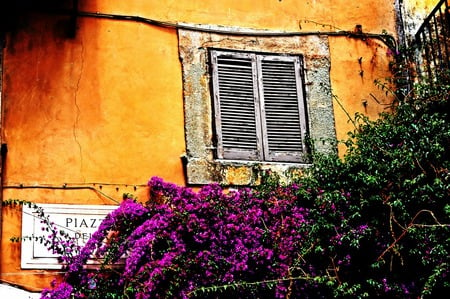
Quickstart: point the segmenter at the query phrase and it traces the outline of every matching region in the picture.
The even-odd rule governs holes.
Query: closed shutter
[[[306,149],[305,145],[306,123],[301,76],[301,66],[299,57],[283,56],[258,56],[259,86],[259,90],[262,113],[261,114],[262,119],[265,161],[284,161],[301,162],[304,158]]]
[[[262,159],[262,152],[260,120],[256,113],[259,109],[259,104],[256,100],[256,95],[257,91],[256,86],[255,56],[250,54],[243,54],[217,51],[213,51],[211,56],[213,61],[213,87],[215,91],[215,116],[216,122],[218,157],[226,159],[239,159],[258,160]]]
[[[240,53],[228,51],[211,50],[212,66],[212,79],[214,95],[215,118],[217,141],[217,158],[264,161],[293,162],[304,162],[306,149],[304,140],[306,133],[306,118],[303,95],[303,87],[301,77],[302,69],[300,56],[267,55],[251,53]]]

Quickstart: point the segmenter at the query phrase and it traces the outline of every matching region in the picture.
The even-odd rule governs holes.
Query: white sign
[[[80,205],[58,204],[38,204],[38,206],[43,208],[44,214],[49,217],[49,221],[54,223],[58,231],[63,230],[76,240],[77,244],[82,246],[89,240],[91,236],[98,228],[103,219],[113,210],[118,206],[104,205]],[[22,241],[21,252],[21,267],[24,269],[60,269],[61,267],[57,259],[58,255],[51,252],[44,243],[40,241],[40,237],[47,239],[50,232],[45,231],[45,224],[41,223],[42,219],[38,218],[34,209],[24,205],[22,215],[22,237],[36,237],[32,241],[27,239]]]

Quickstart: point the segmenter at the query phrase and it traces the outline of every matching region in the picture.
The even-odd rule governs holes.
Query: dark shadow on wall
[[[44,12],[51,13],[64,11],[67,16],[65,27],[64,25],[66,37],[74,36],[76,25],[76,12],[79,6],[79,0],[3,0],[0,4],[0,32],[7,33],[13,33],[27,26],[30,15],[31,14],[39,12]]]

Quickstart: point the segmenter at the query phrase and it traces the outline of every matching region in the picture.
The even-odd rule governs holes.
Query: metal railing
[[[450,70],[450,11],[449,4],[450,0],[441,0],[426,19],[420,27],[415,36],[415,41],[417,48],[415,66],[416,77],[419,81],[426,80],[431,83],[439,80],[444,71]]]

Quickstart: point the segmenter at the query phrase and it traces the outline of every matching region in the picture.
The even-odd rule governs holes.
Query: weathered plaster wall
[[[348,138],[348,132],[355,129],[353,122],[356,113],[361,113],[372,118],[376,117],[379,113],[389,111],[389,104],[392,100],[390,95],[385,93],[387,92],[373,82],[378,79],[382,84],[386,83],[385,78],[390,77],[389,66],[389,61],[392,59],[386,54],[387,48],[381,44],[372,40],[363,41],[343,38],[330,38],[330,48],[332,60],[330,76],[334,101],[336,129],[338,140],[342,141]],[[338,145],[340,154],[343,155],[345,151],[345,146],[341,143]]]
[[[10,38],[5,53],[3,141],[8,144],[8,161],[15,161],[7,165],[5,184],[55,182],[94,182],[101,178],[101,182],[143,184],[143,174],[150,172],[164,176],[169,176],[178,183],[184,182],[180,171],[179,155],[184,151],[182,121],[181,84],[175,33],[170,30],[129,23],[107,22],[103,20],[80,19],[77,37],[73,40],[57,36],[58,21],[48,20],[33,21],[28,30]],[[155,155],[168,157],[163,159],[155,159]]]
[[[413,38],[423,21],[429,14],[439,2],[439,0],[406,0],[401,2],[401,7],[400,5],[402,16],[405,33],[405,38],[408,45],[410,45]]]
[[[182,69],[179,59],[177,30],[135,22],[79,17],[75,39],[64,36],[66,18],[53,15],[36,15],[25,19],[15,31],[7,36],[7,45],[3,52],[4,63],[2,101],[2,142],[7,144],[9,149],[4,170],[4,199],[15,198],[47,203],[110,204],[121,199],[123,193],[132,193],[144,201],[147,195],[146,182],[152,176],[156,175],[175,183],[184,184],[185,178],[180,157],[185,151]],[[353,30],[356,24],[361,24],[364,32],[380,33],[384,30],[395,35],[394,7],[392,1],[343,1],[260,0],[256,5],[254,0],[180,0],[158,1],[80,0],[80,11],[108,13],[137,16],[164,21],[268,30],[315,32],[326,31]],[[359,111],[374,117],[385,107],[372,100],[371,93],[382,103],[385,99],[372,81],[389,75],[387,49],[380,41],[324,36],[319,36],[328,42],[331,90],[325,90],[340,101],[333,100],[337,139],[341,139],[352,126],[347,117]],[[20,213],[3,208],[2,235],[0,261],[1,279],[32,289],[45,288],[56,275],[46,271],[20,271],[20,246],[9,242],[9,237],[20,234]],[[226,174],[226,179],[232,182],[248,175],[241,169],[235,169]],[[62,186],[82,186],[92,189],[73,190]]]

